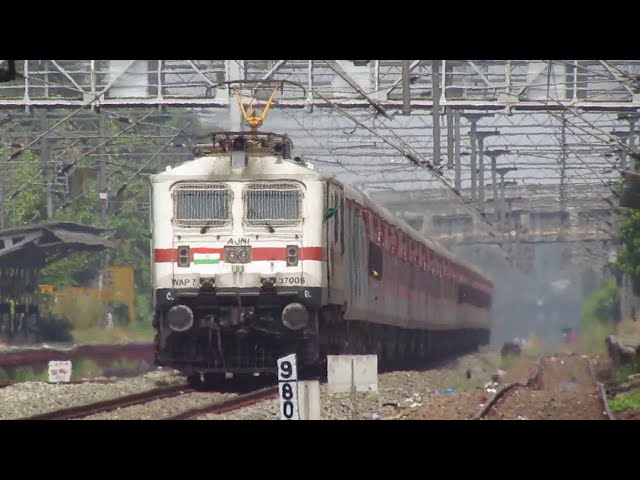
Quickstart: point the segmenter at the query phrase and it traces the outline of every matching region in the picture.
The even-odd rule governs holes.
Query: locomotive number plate
[[[199,288],[200,284],[200,277],[197,273],[192,275],[175,275],[172,279],[172,288]]]
[[[285,275],[281,274],[276,275],[276,286],[292,286],[299,285],[297,286],[305,285],[307,282],[305,276],[301,273],[297,274],[289,274]]]

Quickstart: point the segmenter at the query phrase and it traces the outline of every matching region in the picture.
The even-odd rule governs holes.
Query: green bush
[[[640,410],[640,389],[635,391],[622,394],[619,395],[609,401],[609,404],[613,412],[631,411]]]
[[[517,361],[519,357],[516,355],[507,355],[501,359],[500,369],[505,371],[509,369]]]
[[[72,374],[73,380],[79,380],[85,378],[91,378],[96,377],[102,374],[102,368],[96,362],[91,359],[80,359],[73,362],[72,370]]]
[[[620,319],[620,290],[613,278],[606,280],[598,290],[585,301],[582,308],[581,323],[581,327],[586,330],[598,324],[616,324]]]
[[[620,300],[620,291],[614,279],[611,278],[604,281],[599,289],[586,299],[582,306],[580,326],[580,349],[586,353],[594,354],[605,352],[605,345],[604,341],[607,335],[614,333],[616,323],[620,321],[620,312],[619,308]]]
[[[619,381],[623,382],[627,380],[628,376],[635,374],[640,373],[640,361],[635,362],[630,364],[622,365],[617,369],[616,375]]]
[[[47,381],[48,374],[49,373],[45,370],[35,373],[32,367],[16,367],[10,374],[11,380],[14,382],[28,382],[41,381],[39,382]]]

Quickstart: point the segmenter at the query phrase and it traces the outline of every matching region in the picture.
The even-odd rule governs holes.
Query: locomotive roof
[[[476,266],[462,259],[435,240],[428,238],[370,198],[364,193],[351,186],[340,182],[336,177],[314,169],[303,162],[285,159],[271,154],[259,154],[249,155],[249,164],[243,168],[232,168],[230,153],[221,153],[214,155],[205,155],[183,163],[175,167],[151,176],[151,181],[155,183],[176,182],[182,180],[207,181],[244,180],[258,180],[267,178],[280,179],[293,177],[297,180],[328,180],[343,187],[346,197],[357,201],[380,217],[386,222],[398,228],[415,240],[423,243],[438,254],[480,276],[487,282],[491,282],[489,278]]]

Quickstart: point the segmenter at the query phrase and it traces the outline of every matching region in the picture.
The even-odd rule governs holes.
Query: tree
[[[614,265],[615,270],[621,273],[625,273],[629,275],[632,281],[634,293],[640,294],[640,211],[636,210],[632,210],[627,213],[627,217],[622,225],[618,234],[618,239],[621,244],[621,248],[618,253]]]
[[[106,228],[108,237],[116,245],[108,254],[109,265],[129,265],[134,268],[139,318],[150,316],[150,299],[151,279],[148,213],[149,190],[147,174],[156,168],[163,169],[165,163],[179,163],[191,157],[186,138],[198,135],[202,130],[197,114],[191,111],[178,111],[166,117],[152,120],[153,125],[140,125],[100,147],[106,154],[105,161],[108,167],[107,186],[113,196],[110,201],[106,224],[101,223],[101,206],[95,173],[82,187],[81,192],[63,193],[55,199],[56,208],[53,220],[74,222]],[[19,193],[4,202],[3,207],[7,227],[47,221],[46,176],[43,172],[37,151],[27,150],[7,165],[2,180],[7,197],[19,188]],[[108,131],[102,138],[93,138],[98,117],[87,122],[75,124],[67,122],[57,128],[58,144],[57,161],[97,172],[97,157],[91,154],[106,137],[120,133],[131,123],[128,119],[140,118],[140,111],[119,110],[119,115],[106,122]],[[49,265],[41,273],[41,282],[61,286],[85,286],[99,275],[102,254],[76,253]],[[12,126],[12,134],[17,136],[32,134],[40,129],[38,124],[16,121]],[[133,174],[149,163],[149,158],[162,148],[165,154],[138,174]],[[176,135],[189,122],[188,131],[179,134],[173,143],[165,147],[169,135]],[[163,126],[169,127],[162,139],[158,134]],[[126,119],[125,124],[113,119]]]

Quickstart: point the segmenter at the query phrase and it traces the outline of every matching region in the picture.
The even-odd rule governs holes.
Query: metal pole
[[[307,96],[306,101],[307,99],[306,113],[313,113],[313,92],[314,84],[313,80],[314,74],[314,61],[309,59],[308,68],[308,73]],[[376,89],[377,91],[377,86]]]
[[[9,159],[9,155],[5,156],[0,156],[0,229],[3,229],[5,226],[5,217],[4,194],[4,185],[5,181],[4,174],[5,169],[4,166],[5,162]],[[2,130],[0,130],[0,148],[2,148],[3,142]]]
[[[411,110],[410,95],[411,95],[410,88],[410,60],[402,60],[402,78],[403,94],[403,98],[402,115],[410,115]]]
[[[99,156],[98,185],[100,208],[101,227],[105,227],[107,224],[108,202],[108,194],[106,186],[106,180],[107,174],[106,170],[105,147],[101,146],[98,150]],[[109,288],[107,275],[108,259],[108,253],[106,250],[100,257],[100,273],[98,281],[99,291]],[[106,116],[101,110],[98,114],[98,120],[100,137],[106,136]],[[109,312],[108,307],[103,313],[108,316]],[[103,318],[104,324],[108,326],[107,318]]]
[[[446,107],[446,113],[447,135],[447,166],[450,170],[454,165],[454,131],[453,112],[450,108]]]
[[[476,153],[476,120],[471,120],[470,142],[471,146],[471,156],[470,160],[471,176],[471,200],[476,201],[477,178]]]
[[[610,133],[614,136],[618,137],[619,141],[624,145],[619,148],[619,156],[620,166],[621,170],[627,170],[627,153],[626,148],[627,144],[627,140],[629,136],[629,132],[623,131],[614,131]]]
[[[484,212],[484,172],[483,157],[484,143],[484,139],[481,135],[478,139],[478,180],[479,184],[478,195],[479,208],[481,212]]]
[[[46,177],[47,214],[48,219],[52,218],[54,214],[53,198],[52,191],[52,173],[49,165],[50,161],[49,139],[45,136],[41,140],[41,165]],[[48,127],[47,111],[45,109],[39,110],[40,122],[40,127],[42,131],[46,131]]]
[[[491,167],[492,185],[493,195],[494,213],[497,219],[502,219],[503,205],[501,204],[498,209],[498,194],[497,177],[496,168],[497,164],[497,160],[496,156],[491,156]]]
[[[454,110],[454,118],[455,126],[454,124],[455,136],[455,188],[459,193],[461,190],[461,170],[460,147],[460,114],[459,110]]]
[[[506,229],[505,200],[505,190],[504,175],[501,175],[500,192],[500,215],[501,223],[503,227],[503,231],[507,230]]]
[[[566,171],[566,163],[567,155],[566,146],[567,142],[566,135],[566,117],[564,111],[562,115],[561,134],[561,139],[562,143],[561,148],[561,167],[560,190],[560,195],[561,211],[565,211],[566,191],[565,179]]]
[[[245,127],[240,107],[234,95],[231,94],[229,99],[230,111],[230,131],[244,131],[244,127]],[[244,60],[228,60],[227,63],[228,81],[238,80],[244,80]]]
[[[635,153],[636,152],[635,143],[635,127],[636,121],[631,119],[630,123],[630,127],[628,140],[628,144],[631,151]],[[635,170],[635,162],[634,160],[631,170]]]
[[[106,189],[106,171],[105,150],[104,146],[99,148],[99,164],[98,181],[99,197],[101,204],[101,226],[106,225],[107,215],[107,199],[102,197],[107,194]],[[98,113],[99,119],[99,133],[100,137],[105,136],[106,130],[106,118],[104,112]]]
[[[433,59],[432,64],[432,86],[433,108],[433,165],[440,165],[440,95],[439,72],[439,62]]]

